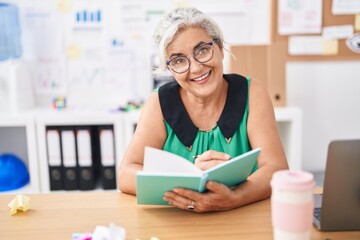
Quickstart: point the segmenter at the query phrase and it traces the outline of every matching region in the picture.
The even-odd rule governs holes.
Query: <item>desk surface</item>
[[[270,200],[254,203],[231,211],[200,214],[181,210],[171,207],[147,206],[137,206],[136,197],[116,192],[91,192],[87,193],[61,193],[28,195],[30,199],[30,211],[19,213],[10,217],[8,204],[16,195],[0,195],[0,239],[10,239],[14,240],[21,239],[71,239],[72,233],[92,232],[97,225],[108,226],[113,223],[126,229],[126,239],[132,240],[136,239],[147,240],[154,236],[161,240],[168,239],[241,239],[257,239],[262,240],[273,239],[271,221]],[[360,240],[360,231],[346,232],[323,232],[313,229],[312,234],[312,240],[337,239]]]

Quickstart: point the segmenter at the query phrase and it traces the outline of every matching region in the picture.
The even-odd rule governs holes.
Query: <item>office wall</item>
[[[221,27],[227,44],[270,44],[270,19],[271,7],[270,0],[226,0],[226,4],[213,0],[170,1],[166,0],[151,1],[141,0],[132,1],[124,0],[110,0],[104,1],[88,0],[6,0],[6,2],[15,3],[19,8],[22,48],[21,60],[25,61],[25,65],[33,82],[35,106],[51,107],[53,98],[66,97],[68,106],[85,106],[89,105],[103,107],[116,108],[130,100],[138,100],[147,98],[153,87],[153,80],[152,69],[158,66],[157,50],[154,46],[152,36],[156,26],[162,16],[167,12],[176,7],[187,6],[194,6],[209,14]],[[241,31],[235,31],[232,25],[235,21]]]
[[[303,147],[303,168],[307,170],[321,170],[325,167],[326,153],[326,147],[331,138],[360,137],[360,109],[359,98],[356,91],[360,90],[360,54],[359,61],[347,62],[291,62],[287,64],[286,80],[287,96],[287,106],[299,106],[303,111],[304,120]],[[252,1],[245,1],[227,0],[229,4],[219,4],[224,12],[228,11],[232,3],[243,4],[241,9],[240,14],[230,15],[232,14],[217,14],[217,18],[224,17],[222,23],[226,23],[227,17],[231,20],[235,17],[244,22],[247,20],[258,27],[263,27],[267,29],[264,24],[255,24],[257,23],[252,16],[262,16],[265,14],[258,14],[255,10],[243,12],[245,4]],[[46,92],[38,88],[35,92],[37,105],[41,105],[48,106],[54,96],[58,96],[61,91]],[[149,78],[140,78],[136,84],[136,88],[142,95],[146,95],[151,87],[151,75],[149,70]],[[231,31],[244,34],[243,39],[261,39],[262,35],[257,35],[251,32],[251,27],[245,28],[237,26],[243,31]],[[103,94],[97,98],[83,98],[88,102],[91,100],[98,103],[97,99],[105,99],[105,96],[112,96],[115,98],[108,101],[119,100],[121,95],[119,91],[112,95],[103,90]],[[205,10],[214,11],[210,7],[215,5],[218,1],[211,1],[200,0],[187,2],[197,2],[203,6],[209,6]],[[58,3],[67,1],[45,0],[32,0],[32,2],[38,2],[42,4],[46,2]],[[6,0],[6,2],[23,3],[30,2],[26,0]],[[89,89],[89,92],[85,92],[84,96],[93,96],[91,90],[97,90],[97,88]],[[225,59],[225,68],[227,72],[229,68],[228,56]],[[165,4],[153,4],[154,8],[160,6],[165,9]],[[112,0],[111,2],[126,2],[130,4],[130,1]],[[256,6],[262,2],[259,0],[250,6]],[[77,0],[76,2],[89,3],[85,0]],[[134,1],[134,4],[147,1]],[[75,85],[67,83],[69,88]],[[88,1],[94,4],[98,1]],[[230,24],[224,24],[227,26],[233,26]],[[249,24],[243,24],[246,26],[252,26]],[[114,39],[119,35],[113,35]],[[34,9],[36,5],[31,4]],[[131,82],[135,82],[133,77]],[[77,89],[81,89],[81,84]]]
[[[327,62],[291,62],[287,63],[286,79],[288,106],[299,106],[303,111],[303,152],[302,156],[303,162],[302,166],[304,170],[315,171],[323,171],[325,167],[327,151],[327,147],[330,141],[335,139],[360,138],[360,61],[355,61]]]

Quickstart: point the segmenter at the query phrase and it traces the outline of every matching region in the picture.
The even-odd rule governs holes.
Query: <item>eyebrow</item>
[[[174,53],[170,55],[169,58],[170,59],[174,58],[172,57],[186,56],[185,54],[181,53]],[[193,51],[197,48],[203,44],[207,43],[208,42],[201,41],[193,47]]]

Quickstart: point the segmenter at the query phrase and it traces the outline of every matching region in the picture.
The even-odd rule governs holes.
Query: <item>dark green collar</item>
[[[159,88],[159,98],[162,111],[165,120],[171,127],[179,139],[186,147],[191,148],[194,141],[199,130],[193,123],[190,118],[180,97],[179,90],[179,85],[176,81],[165,84]],[[224,78],[228,83],[228,93],[224,109],[217,124],[226,139],[231,139],[241,122],[245,111],[248,94],[248,86],[247,79],[241,75],[233,74],[223,74]]]

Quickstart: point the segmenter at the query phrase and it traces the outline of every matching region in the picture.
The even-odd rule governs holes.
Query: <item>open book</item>
[[[230,187],[236,186],[246,180],[251,173],[256,163],[259,154],[261,150],[260,148],[254,149],[248,152],[233,158],[223,163],[213,167],[205,171],[201,170],[192,163],[185,159],[175,154],[162,150],[149,147],[145,147],[145,154],[143,171],[137,172],[137,203],[151,205],[169,205],[163,199],[164,193],[171,190],[176,187],[180,187],[194,190],[200,192],[206,192],[205,184],[209,180],[218,182]]]

